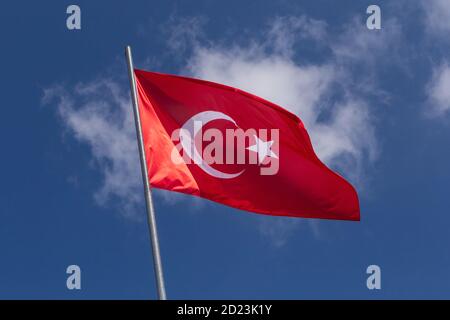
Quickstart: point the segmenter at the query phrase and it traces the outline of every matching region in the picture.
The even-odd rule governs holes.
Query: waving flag
[[[358,196],[351,184],[325,166],[315,154],[308,134],[302,122],[297,116],[270,102],[241,90],[216,83],[178,76],[135,70],[138,100],[147,166],[150,185],[154,187],[198,196],[236,208],[264,214],[327,219],[360,220]]]

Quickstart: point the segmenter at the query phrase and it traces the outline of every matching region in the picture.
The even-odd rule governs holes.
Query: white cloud
[[[183,72],[198,77],[238,87],[274,102],[299,115],[307,127],[318,155],[328,164],[338,169],[354,183],[360,184],[365,174],[365,167],[376,159],[378,151],[373,109],[366,95],[368,91],[377,91],[374,76],[372,48],[382,49],[392,43],[384,36],[365,39],[368,30],[348,27],[341,37],[334,38],[328,34],[326,22],[300,17],[276,18],[266,31],[261,33],[264,37],[247,41],[247,45],[216,43],[199,39],[197,34],[201,32],[199,19],[184,19],[181,27],[174,26],[175,34],[168,38],[168,44],[174,52],[190,52]],[[131,107],[129,103],[128,92],[112,80],[101,80],[81,84],[70,90],[54,87],[45,91],[45,102],[56,101],[58,113],[64,124],[77,140],[88,145],[103,177],[103,183],[96,195],[97,202],[104,204],[111,199],[118,199],[126,215],[131,216],[137,206],[142,204],[142,187]],[[299,40],[311,42],[331,53],[321,62],[299,61],[295,47]],[[277,245],[283,244],[297,223],[292,227],[290,219],[273,227],[261,225],[261,232],[272,238]],[[364,72],[370,81],[364,82],[351,70],[352,62],[362,63]],[[157,192],[160,197],[167,200],[168,194]],[[345,47],[357,46],[349,51]],[[175,198],[169,196],[169,202]]]
[[[364,172],[364,162],[369,163],[376,159],[378,149],[373,122],[373,114],[363,96],[359,97],[352,74],[346,68],[348,62],[357,60],[364,61],[370,57],[369,53],[372,47],[383,48],[386,37],[366,37],[367,29],[361,36],[352,27],[338,41],[328,43],[334,53],[329,60],[321,64],[305,63],[300,64],[294,58],[293,45],[300,39],[306,38],[322,42],[327,38],[325,23],[301,17],[297,18],[290,17],[286,19],[277,18],[267,32],[265,38],[259,42],[254,40],[245,48],[237,44],[227,46],[211,44],[203,45],[196,42],[194,51],[186,67],[186,72],[193,76],[229,85],[240,88],[274,102],[299,115],[309,131],[314,147],[320,158],[330,165],[340,170],[355,183],[361,183]],[[344,97],[340,99],[329,99],[335,92],[337,86],[344,90]],[[359,39],[354,49],[354,39]],[[349,47],[352,53],[343,49]]]
[[[442,35],[447,37],[448,33],[450,30],[450,0],[423,0],[422,5],[425,12],[425,21],[427,30],[431,33],[438,35]]]
[[[58,115],[69,133],[79,142],[89,147],[96,167],[102,175],[102,184],[93,197],[99,205],[106,206],[117,202],[119,211],[126,217],[139,220],[143,217],[144,205],[143,189],[138,150],[131,103],[128,90],[112,79],[99,79],[85,83],[81,83],[69,90],[59,86],[54,86],[44,90],[43,104],[56,103]],[[188,200],[182,194],[153,189],[153,196],[171,205]],[[196,198],[192,197],[190,201],[190,208],[200,208],[203,204]],[[80,182],[72,176],[68,178],[72,184]]]
[[[401,27],[396,19],[383,19],[382,30],[368,30],[365,24],[360,21],[359,17],[351,20],[348,24],[344,26],[343,31],[337,36],[336,40],[330,40],[329,44],[337,60],[341,62],[355,63],[360,62],[367,64],[372,67],[379,57],[385,55],[387,51],[391,57],[395,57],[394,52],[398,47],[398,42],[401,37]]]
[[[117,83],[112,80],[97,80],[92,82],[76,85],[71,92],[57,85],[44,91],[44,103],[50,103],[56,100],[58,114],[69,131],[77,140],[89,146],[93,157],[103,177],[103,184],[94,196],[100,205],[104,205],[110,200],[118,200],[123,213],[133,218],[136,213],[136,208],[142,205],[143,197],[142,180],[140,172],[138,153],[132,115],[132,111],[128,96]]]
[[[266,99],[281,105],[300,115],[307,125],[314,123],[319,113],[314,110],[320,98],[325,92],[334,76],[332,67],[326,66],[309,66],[301,67],[297,65],[290,59],[277,54],[267,55],[256,47],[248,48],[247,50],[236,47],[228,48],[208,48],[198,47],[188,65],[188,72],[197,77],[234,86],[253,93]]]
[[[379,151],[375,133],[375,128],[372,121],[372,117],[368,104],[362,100],[352,99],[334,106],[333,115],[330,122],[326,123],[317,122],[311,130],[311,136],[314,137],[316,151],[320,156],[322,160],[329,164],[342,170],[346,177],[361,187],[365,184],[362,180],[365,174],[365,162],[369,164],[376,160]]]
[[[436,58],[433,58],[432,67],[432,76],[426,87],[427,100],[425,104],[427,116],[434,117],[445,115],[450,109],[450,67],[445,56],[440,63],[435,61],[440,61]],[[450,0],[424,0],[421,2],[425,17],[425,27],[432,39],[432,45],[435,49],[439,49],[437,52],[444,50],[444,54],[447,50],[444,47],[446,42],[450,43],[448,35],[450,31]]]
[[[376,76],[378,59],[389,49],[393,59],[396,56],[392,49],[401,36],[401,30],[394,20],[385,22],[386,33],[368,32],[364,24],[359,25],[354,19],[344,28],[344,32],[336,38],[327,33],[327,26],[325,22],[302,17],[276,18],[261,40],[250,39],[245,47],[240,43],[230,44],[192,42],[193,50],[184,71],[193,76],[240,88],[274,102],[299,115],[309,131],[315,150],[324,162],[340,171],[347,178],[360,187],[364,186],[364,178],[367,174],[366,168],[377,159],[379,151],[374,122],[374,108],[368,96],[385,99],[387,95],[378,88]],[[274,246],[283,246],[300,224],[300,220],[286,219],[273,221],[266,217],[260,221],[259,228],[262,234],[270,238]],[[297,60],[295,44],[306,39],[313,42],[322,49],[329,50],[332,54],[321,63]],[[319,236],[318,221],[312,228],[315,237]],[[355,63],[361,66],[360,72],[354,72]]]
[[[206,19],[202,17],[197,16],[189,17],[178,19],[173,16],[171,16],[167,22],[163,26],[162,31],[167,37],[166,43],[169,48],[175,53],[175,57],[178,58],[182,55],[190,51],[191,45],[198,42],[200,38],[204,38],[203,27],[206,23]]]
[[[431,80],[428,85],[427,89],[428,101],[428,114],[431,116],[440,116],[445,114],[450,111],[450,67],[447,62],[435,67],[433,71],[433,75]]]
[[[293,218],[281,217],[277,217],[263,216],[259,221],[258,227],[261,234],[271,240],[271,245],[278,248],[284,246],[288,240],[301,224],[301,220]]]
[[[313,40],[317,42],[326,40],[327,34],[326,30],[327,26],[326,22],[319,20],[312,19],[303,15],[296,17],[293,16],[289,17],[278,17],[273,20],[265,39],[262,41],[265,46],[273,50],[277,53],[284,56],[292,56],[294,53],[293,45],[299,40],[297,38]]]

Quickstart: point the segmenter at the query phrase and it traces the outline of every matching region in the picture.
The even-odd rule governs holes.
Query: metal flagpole
[[[138,103],[135,77],[131,50],[131,46],[126,46],[126,55],[131,89],[131,93],[133,108],[136,131],[140,156],[141,170],[143,179],[146,204],[148,225],[151,238],[154,268],[158,292],[158,298],[161,300],[166,300],[166,296],[161,259],[160,254],[156,222],[150,187],[148,176],[148,170],[145,155],[142,132]]]

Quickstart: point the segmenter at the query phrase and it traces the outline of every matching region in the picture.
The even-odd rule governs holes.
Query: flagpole
[[[134,115],[135,124],[138,143],[140,157],[141,171],[143,179],[146,204],[147,216],[148,224],[151,240],[155,276],[156,280],[159,300],[166,300],[166,296],[163,273],[157,230],[156,221],[152,199],[148,175],[148,170],[145,155],[143,140],[142,130],[138,105],[136,83],[132,58],[131,47],[127,45],[126,50],[126,54],[131,91],[132,102]]]

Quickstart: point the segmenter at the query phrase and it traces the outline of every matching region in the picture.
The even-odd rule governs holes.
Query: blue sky
[[[65,24],[68,2],[4,3],[0,14],[2,89],[2,113],[0,120],[1,165],[0,204],[0,298],[51,299],[152,299],[156,297],[142,186],[132,124],[124,49],[126,44],[132,45],[136,68],[194,76],[237,86],[269,99],[293,111],[304,120],[320,158],[355,184],[361,197],[361,223],[270,217],[239,211],[203,200],[155,191],[155,202],[168,297],[173,299],[260,298],[291,299],[344,298],[450,298],[449,206],[450,164],[450,95],[446,89],[450,84],[449,51],[450,1],[376,1],[382,11],[382,30],[373,31],[366,29],[366,8],[372,1],[224,1],[134,1],[132,5],[98,1],[78,1],[82,16],[82,30],[68,31]],[[366,268],[373,263],[382,267],[382,290],[372,292],[366,288]],[[82,269],[82,291],[66,289],[66,266],[77,263]]]

